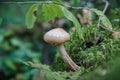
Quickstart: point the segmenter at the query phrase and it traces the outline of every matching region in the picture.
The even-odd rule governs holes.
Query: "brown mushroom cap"
[[[60,28],[56,28],[54,29],[53,29],[47,32],[44,36],[44,40],[49,43],[56,45],[59,45],[69,40],[70,40],[70,36],[64,29]]]

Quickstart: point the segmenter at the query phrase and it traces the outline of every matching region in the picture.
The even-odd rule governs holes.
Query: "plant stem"
[[[102,1],[106,3],[104,9],[103,8],[103,13],[104,15],[109,5],[109,2],[106,0],[104,0]],[[97,26],[98,30],[99,29],[102,16],[102,14],[99,18]],[[99,38],[101,36],[97,37],[96,33],[95,35],[95,39],[94,42],[96,42]],[[100,33],[101,35],[101,32]]]
[[[33,1],[21,2],[15,2],[11,1],[13,2],[0,2],[0,4],[34,4],[47,3],[52,3],[52,1]]]
[[[106,4],[103,10],[103,13],[104,15],[109,5],[109,2],[107,0],[103,0],[103,2],[107,3]],[[97,28],[99,28],[100,24],[100,21],[102,16],[100,16],[98,22]]]
[[[65,44],[60,44],[62,45],[58,45],[58,50],[61,56],[64,61],[73,71],[77,71],[80,67],[76,64],[74,62],[69,56],[65,50],[64,45]]]
[[[61,5],[68,8],[75,9],[83,9],[83,7],[76,7],[68,5],[67,5],[53,1],[28,1],[26,2],[0,2],[0,4],[42,4],[40,3],[45,4],[50,4],[51,3]]]

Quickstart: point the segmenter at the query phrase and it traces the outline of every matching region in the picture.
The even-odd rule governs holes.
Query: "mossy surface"
[[[114,40],[111,36],[111,32],[107,31],[108,30],[98,29],[94,26],[84,26],[86,27],[82,27],[82,30],[84,39],[81,38],[80,35],[79,36],[81,30],[80,29],[76,29],[75,31],[70,33],[71,35],[71,40],[65,44],[65,46],[66,50],[75,63],[81,67],[82,67],[83,70],[83,67],[85,71],[89,71],[92,70],[100,65],[105,63],[116,55],[120,55],[119,53],[120,51],[120,40]],[[68,67],[59,56],[56,63],[53,67],[55,69],[53,70],[58,70],[62,71],[66,70],[69,71],[70,69]]]

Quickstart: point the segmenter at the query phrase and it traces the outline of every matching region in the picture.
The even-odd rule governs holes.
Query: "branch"
[[[53,1],[29,1],[25,2],[0,2],[0,4],[42,4],[47,3],[47,4],[51,3],[60,5],[64,6],[68,8],[75,9],[83,9],[83,7],[76,7],[67,5]]]
[[[26,2],[0,2],[0,4],[34,4],[47,3],[52,3],[52,1],[28,1]]]
[[[103,13],[104,15],[109,5],[109,2],[107,0],[103,0],[103,2],[107,3],[106,4],[103,10]],[[97,28],[99,28],[100,24],[100,22],[102,15],[99,17]]]
[[[109,2],[107,0],[103,0],[103,2],[107,3],[106,4],[103,11],[103,15],[105,13],[109,5]]]
[[[106,3],[104,9],[103,8],[103,13],[104,15],[109,5],[109,2],[106,0],[104,0],[102,1]],[[95,33],[95,38],[93,42],[95,43],[99,40],[100,36],[96,36],[96,35]],[[98,29],[100,25],[100,21],[102,17],[102,14],[99,18],[97,26]]]
[[[73,9],[78,9],[76,10],[80,9],[83,9],[85,7],[76,7],[67,5],[63,5],[63,6]]]

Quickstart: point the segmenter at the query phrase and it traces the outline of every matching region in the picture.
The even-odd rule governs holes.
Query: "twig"
[[[105,6],[103,10],[103,13],[104,15],[109,5],[109,2],[106,0],[104,0],[102,1],[106,3]],[[97,36],[95,33],[95,38],[93,42],[95,43],[99,40],[100,36]],[[98,21],[97,28],[101,27],[100,26],[100,23],[102,16],[101,14]]]
[[[109,2],[106,0],[104,0],[102,1],[106,3],[105,7],[103,11],[103,15],[105,13],[109,5]]]
[[[103,10],[103,15],[105,13],[109,5],[109,2],[107,0],[103,0],[103,2],[107,3],[106,4]],[[102,14],[99,18],[97,27],[98,29],[100,25],[100,21],[102,17]]]
[[[0,4],[34,4],[47,3],[52,3],[52,1],[28,1],[26,2],[0,2]]]
[[[29,1],[25,2],[0,2],[0,4],[35,4],[48,3],[48,4],[51,3],[60,5],[64,6],[68,8],[75,9],[83,9],[83,7],[76,7],[63,4],[53,1]]]
[[[85,7],[76,7],[67,5],[63,5],[63,6],[73,9],[83,9]]]

